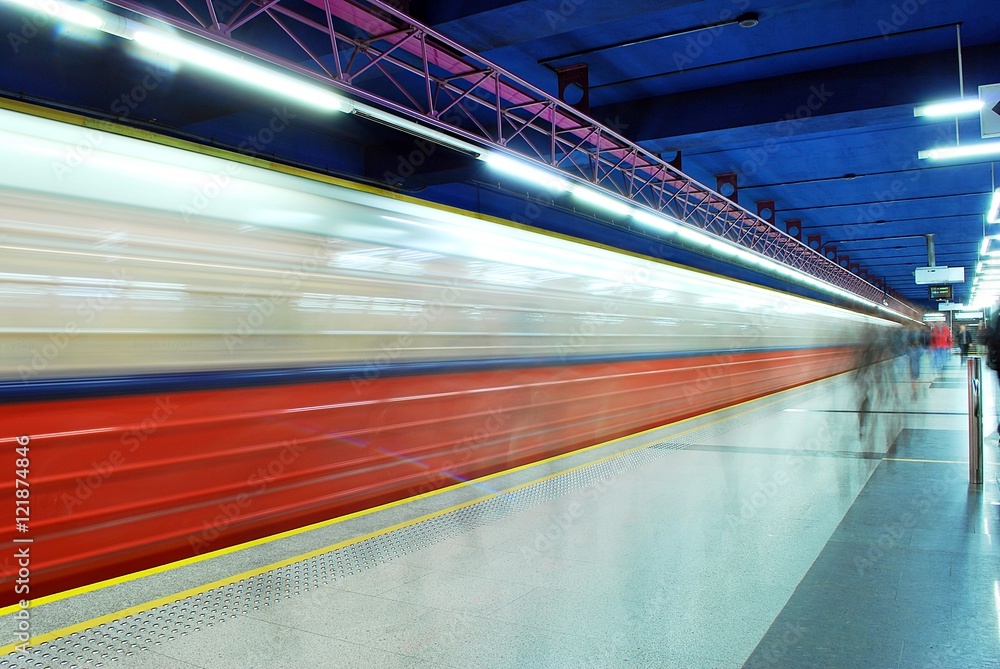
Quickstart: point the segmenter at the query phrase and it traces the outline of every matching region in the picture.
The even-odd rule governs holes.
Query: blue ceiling
[[[801,220],[803,241],[813,235],[907,299],[931,307],[926,287],[914,285],[913,269],[928,264],[926,234],[934,234],[937,265],[966,267],[967,284],[956,288],[956,300],[967,300],[993,187],[992,162],[984,158],[938,163],[917,159],[917,151],[945,144],[981,142],[979,118],[935,121],[913,117],[913,106],[959,95],[958,25],[966,95],[975,95],[979,85],[1000,83],[1000,13],[995,2],[964,0],[805,0],[797,3],[768,0],[487,0],[410,0],[411,15],[555,95],[558,66],[588,64],[590,116],[671,161],[679,153],[683,172],[714,188],[717,174],[737,173],[739,203],[755,212],[759,201],[775,200],[775,224],[784,230],[788,220]],[[44,25],[36,38],[0,45],[0,94],[74,109],[225,146],[237,146],[283,103],[186,72],[159,72],[127,53],[114,37],[85,42]],[[281,139],[266,150],[279,159],[375,182],[393,181],[396,158],[410,140],[398,133],[350,117],[332,124],[298,112]],[[518,219],[509,202],[491,211],[489,203],[499,201],[474,165],[442,150],[419,175],[395,185],[431,198]],[[23,35],[24,13],[0,5],[0,32]],[[156,85],[123,114],[122,97],[152,72]],[[731,20],[753,12],[759,24],[744,29]],[[177,9],[176,0],[162,0],[160,5]]]

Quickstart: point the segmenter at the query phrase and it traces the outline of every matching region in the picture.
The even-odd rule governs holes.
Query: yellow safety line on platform
[[[0,656],[15,652],[19,647],[32,647],[132,615],[137,614],[218,588],[385,534],[494,498],[594,465],[638,451],[664,440],[660,437],[635,447],[545,476],[514,487],[405,521],[302,554],[153,600],[50,632],[31,637],[28,646],[20,642],[13,642],[0,647]],[[292,536],[406,503],[545,464],[687,422],[754,403],[759,403],[763,398],[749,400],[605,442],[444,488],[358,512],[187,559],[48,596],[32,601],[32,608],[142,577],[151,575],[283,538]],[[730,420],[748,412],[744,411],[683,430],[666,438],[671,439]],[[781,401],[775,396],[791,392],[800,392],[807,386],[851,373],[847,372],[772,394],[775,399],[756,408],[766,407]],[[16,604],[0,609],[0,616],[19,610],[20,606]]]

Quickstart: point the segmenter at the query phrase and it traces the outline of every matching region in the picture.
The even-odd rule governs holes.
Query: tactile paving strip
[[[97,668],[111,666],[120,659],[145,650],[154,650],[162,644],[294,596],[300,595],[475,529],[615,476],[673,452],[697,444],[830,391],[832,385],[826,384],[821,388],[810,389],[788,398],[697,430],[683,439],[668,439],[646,448],[603,461],[396,530],[235,583],[64,637],[0,659],[0,669]]]

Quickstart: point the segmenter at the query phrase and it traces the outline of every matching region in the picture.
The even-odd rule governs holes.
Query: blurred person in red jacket
[[[938,324],[931,332],[931,340],[932,358],[936,369],[938,373],[942,372],[947,361],[952,345],[952,338],[950,329],[942,324]]]

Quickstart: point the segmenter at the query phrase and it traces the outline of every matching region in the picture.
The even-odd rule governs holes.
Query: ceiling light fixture
[[[132,39],[132,34],[137,24],[125,18],[91,5],[81,3],[69,4],[55,0],[1,0],[9,4],[20,6],[36,12],[40,12],[60,21],[71,23],[75,25],[98,30],[127,39]]]
[[[232,54],[148,26],[96,7],[85,5],[77,6],[55,0],[0,0],[15,5],[42,12],[58,20],[92,28],[133,41],[168,58],[173,58],[291,98],[322,110],[350,113],[429,140],[475,157],[480,157],[485,151],[480,147],[440,131],[336,94],[322,86],[295,78]]]
[[[960,115],[978,113],[983,106],[983,101],[977,98],[939,102],[921,106],[915,107],[913,113],[915,117],[943,117]]]
[[[342,107],[341,111],[350,111],[356,116],[368,119],[407,133],[418,135],[447,147],[480,159],[487,152],[483,148],[440,131],[362,103],[348,100],[344,100],[344,107],[349,106],[349,110]]]
[[[987,214],[987,222],[992,224],[995,223],[1000,223],[1000,188],[997,188],[993,194],[991,204]]]
[[[22,6],[33,11],[42,12],[60,20],[72,23],[76,25],[100,30],[104,23],[101,17],[85,8],[80,6],[73,6],[58,2],[48,2],[44,0],[7,0],[8,3]]]
[[[918,152],[918,159],[925,159],[939,160],[987,155],[994,153],[1000,153],[1000,141],[995,141],[991,142],[983,142],[961,146],[937,148],[928,150],[922,150]]]
[[[624,202],[613,197],[605,195],[591,188],[580,185],[574,185],[571,190],[572,195],[578,198],[614,214],[622,216],[629,216],[632,212],[632,207]]]
[[[150,30],[139,30],[134,35],[135,42],[168,58],[173,58],[275,93],[286,95],[311,106],[324,110],[350,113],[354,109],[350,101],[324,88],[301,81],[223,52],[197,44],[185,39]]]
[[[650,226],[660,231],[673,234],[678,232],[680,228],[678,224],[668,219],[664,216],[659,216],[642,209],[638,209],[633,212],[633,218],[639,222]]]
[[[483,158],[489,167],[526,181],[542,185],[551,190],[558,191],[566,191],[571,189],[571,183],[557,173],[534,166],[526,161],[511,157],[502,153],[490,151]]]
[[[992,241],[1000,240],[1000,236],[987,236],[982,239],[979,256],[984,257],[996,257],[1000,256],[1000,250],[990,250],[990,246]]]

